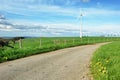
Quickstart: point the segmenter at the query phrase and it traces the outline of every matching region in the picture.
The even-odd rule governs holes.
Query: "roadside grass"
[[[6,47],[2,48],[0,48],[0,63],[3,62],[17,59],[22,58],[27,56],[36,55],[34,54],[39,54],[52,51],[65,48],[77,46],[83,45],[92,44],[103,42],[113,41],[116,40],[120,40],[120,38],[100,37],[84,37],[81,39],[78,37],[56,37],[48,38],[50,37],[46,38],[45,37],[41,38],[27,38],[22,40],[22,48],[19,48],[19,44],[18,41],[15,45],[11,44],[12,45],[15,47],[13,49],[11,48]],[[41,40],[41,44],[40,42]]]
[[[91,70],[91,71],[93,75],[94,80],[120,80],[120,41],[115,41],[117,42],[113,42],[109,44],[105,45],[104,45],[95,52],[92,59]]]

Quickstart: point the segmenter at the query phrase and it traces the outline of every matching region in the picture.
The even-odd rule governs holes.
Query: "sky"
[[[79,36],[80,34],[80,28],[82,25],[82,32],[84,36],[93,36],[110,35],[110,36],[114,35],[119,36],[120,32],[120,7],[119,5],[120,1],[118,0],[0,0],[0,37],[5,36],[29,36],[46,37],[59,36],[57,37],[70,36]],[[82,17],[81,15],[82,13]]]

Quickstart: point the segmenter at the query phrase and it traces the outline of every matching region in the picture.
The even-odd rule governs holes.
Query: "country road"
[[[88,45],[82,46],[70,48],[63,49],[51,52],[46,53],[44,54],[36,55],[20,59],[3,63],[0,64],[0,80],[91,80],[89,75],[90,73],[89,68],[90,60],[94,51],[102,45],[107,44],[105,43],[98,43],[100,44]]]

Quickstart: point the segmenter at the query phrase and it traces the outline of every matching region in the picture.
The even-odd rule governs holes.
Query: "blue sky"
[[[120,32],[120,9],[119,5],[120,1],[118,0],[0,0],[0,36],[43,36],[41,37],[50,36],[79,36],[80,26],[80,15],[82,12],[83,16],[82,19],[83,34],[86,35],[100,35],[109,34],[109,35],[113,34],[118,35]]]

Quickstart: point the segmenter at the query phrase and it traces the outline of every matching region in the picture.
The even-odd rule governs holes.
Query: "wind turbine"
[[[84,37],[83,36],[82,29],[82,16],[83,16],[81,8],[80,9],[80,38]]]

